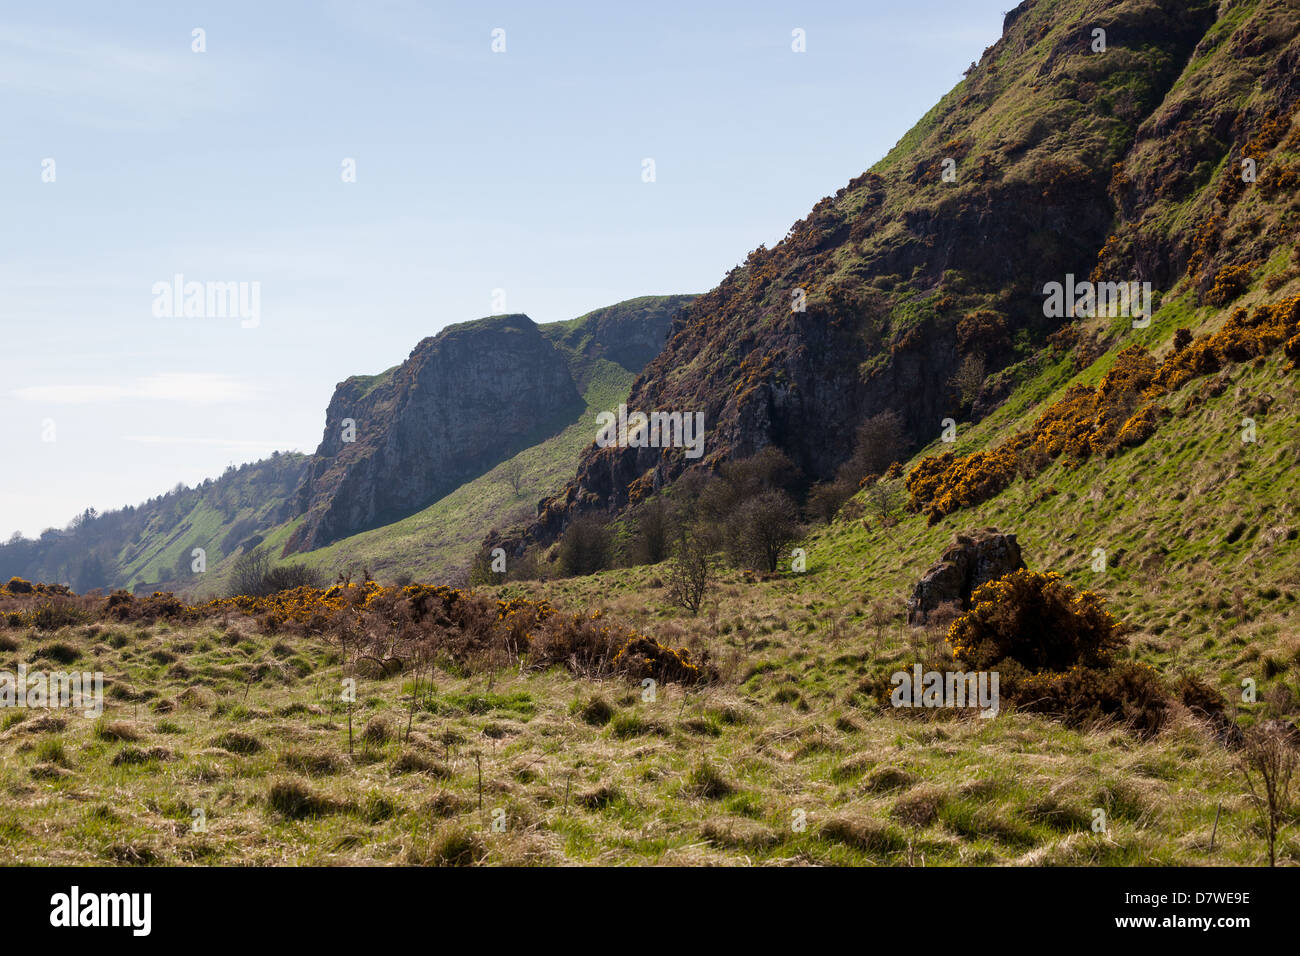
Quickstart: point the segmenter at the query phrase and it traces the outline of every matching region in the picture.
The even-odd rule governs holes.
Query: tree
[[[713,573],[707,544],[695,535],[689,535],[683,528],[667,575],[668,593],[669,600],[675,605],[690,611],[692,615],[698,614],[712,583]]]
[[[888,409],[865,420],[857,429],[853,455],[840,468],[837,474],[841,480],[850,481],[854,487],[866,476],[883,473],[892,463],[903,457],[908,446],[908,442],[902,419],[896,411]]]
[[[985,379],[985,361],[982,355],[978,353],[972,353],[965,357],[949,383],[957,393],[963,407],[972,407],[981,392]]]
[[[886,479],[882,479],[874,483],[869,489],[867,497],[872,511],[880,522],[882,528],[893,537],[889,529],[897,523],[896,512],[899,506],[901,497],[896,486]]]
[[[749,499],[740,506],[727,525],[730,551],[739,562],[757,570],[776,571],[781,559],[789,545],[798,538],[800,530],[797,518],[797,510],[791,498],[783,491],[767,490]]]
[[[272,568],[263,576],[261,589],[264,594],[273,594],[299,587],[319,587],[323,581],[319,572],[301,563],[279,565]]]
[[[468,573],[468,584],[473,587],[498,584],[506,581],[506,571],[494,571],[492,567],[492,557],[488,551],[480,549],[473,560]]]
[[[612,535],[607,524],[595,516],[585,515],[573,519],[565,530],[559,545],[559,560],[562,571],[569,576],[586,575],[605,569],[609,566],[612,544]]]
[[[524,470],[522,465],[517,459],[511,459],[498,468],[500,476],[512,489],[516,497],[521,493],[524,481]]]
[[[721,466],[718,476],[704,487],[698,505],[700,515],[708,520],[723,522],[749,499],[765,491],[775,490],[788,493],[796,487],[800,478],[798,469],[784,452],[773,446],[767,446],[749,458],[728,461]]]
[[[633,513],[634,537],[632,544],[632,557],[636,564],[658,564],[669,556],[675,518],[671,504],[661,496],[655,496],[639,506]]]
[[[829,525],[846,501],[852,497],[856,490],[856,485],[848,479],[840,479],[830,482],[820,482],[812,487],[806,503],[806,511],[810,517]]]
[[[319,572],[301,563],[288,564],[272,567],[270,549],[264,547],[245,552],[233,563],[229,586],[231,596],[245,595],[257,597],[266,596],[301,586],[318,587],[322,582]]]
[[[232,566],[229,588],[231,596],[247,595],[258,596],[262,594],[263,582],[271,566],[271,556],[268,548],[254,548],[239,556]]]

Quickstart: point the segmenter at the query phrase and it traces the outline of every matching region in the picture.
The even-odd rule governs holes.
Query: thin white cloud
[[[61,384],[21,387],[12,392],[19,401],[52,404],[84,404],[126,401],[158,401],[197,404],[214,404],[253,401],[262,391],[253,385],[216,373],[159,373],[126,385],[98,384]]]
[[[232,108],[247,95],[250,64],[239,62],[221,70],[208,70],[205,55],[191,52],[189,35],[181,32],[167,49],[134,47],[83,33],[0,24],[0,87],[15,91],[30,99],[39,99],[65,120],[92,127],[125,129],[158,128],[205,110]]]

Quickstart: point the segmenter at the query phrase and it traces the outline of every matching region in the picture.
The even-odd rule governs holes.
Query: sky
[[[707,291],[761,242],[772,246],[819,201],[879,160],[998,37],[1007,0],[590,3],[438,3],[409,0],[50,2],[0,5],[0,211],[0,539],[62,526],[86,508],[120,508],[280,450],[314,451],[333,387],[349,375],[377,373],[404,360],[418,341],[447,325],[499,312],[523,312],[539,323],[563,320],[638,295]]]

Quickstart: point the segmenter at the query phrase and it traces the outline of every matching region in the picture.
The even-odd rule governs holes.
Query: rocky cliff
[[[708,468],[773,444],[785,450],[810,480],[826,478],[849,456],[856,423],[886,408],[898,411],[917,445],[934,440],[944,418],[978,417],[1015,389],[1047,338],[1069,321],[1044,315],[1043,287],[1067,278],[1154,283],[1157,297],[1178,282],[1194,282],[1202,293],[1266,252],[1272,225],[1294,233],[1295,172],[1283,147],[1297,97],[1298,14],[1294,0],[1026,0],[1007,16],[1003,34],[960,83],[876,166],[821,202],[772,249],[760,248],[676,319],[664,349],[636,381],[628,406],[645,411],[704,411],[707,430],[706,457],[696,466],[674,449],[591,447],[565,491],[544,503],[528,537],[546,541],[581,511],[615,512],[675,480],[688,467]],[[968,359],[984,370],[983,385],[973,403],[965,406],[951,380]],[[1259,190],[1242,182],[1241,160],[1254,158],[1259,164]]]
[[[590,364],[603,359],[636,371],[661,348],[674,312],[692,299],[689,295],[634,299],[567,322],[538,326],[523,314],[497,316],[451,326],[418,344],[404,363],[377,376],[356,376],[338,385],[327,409],[324,434],[295,502],[303,519],[285,546],[284,554],[311,550],[343,537],[400,519],[422,508],[504,460],[565,428],[586,408],[582,395]]]

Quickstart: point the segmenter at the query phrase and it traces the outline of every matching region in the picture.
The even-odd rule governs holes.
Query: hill
[[[1008,13],[1002,37],[883,160],[818,205],[773,249],[759,248],[676,320],[663,351],[638,378],[628,404],[637,410],[703,411],[709,432],[705,459],[693,464],[679,450],[626,447],[589,448],[567,489],[545,504],[527,538],[550,542],[577,513],[613,514],[671,484],[687,469],[714,472],[720,463],[772,446],[787,452],[808,483],[831,478],[852,453],[854,431],[863,420],[888,409],[900,417],[912,449],[933,441],[947,419],[978,419],[1024,385],[1049,337],[1071,323],[1044,310],[1048,284],[1080,281],[1150,284],[1155,307],[1193,288],[1197,305],[1211,304],[1289,263],[1296,233],[1293,126],[1298,48],[1294,6],[1274,0],[1255,3],[1030,1]],[[1107,346],[1089,339],[1080,345],[1094,357]],[[964,368],[975,388],[955,386]]]

